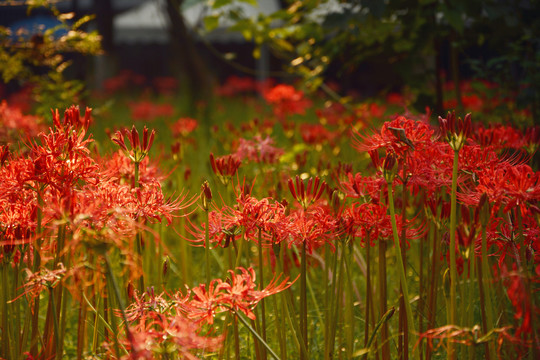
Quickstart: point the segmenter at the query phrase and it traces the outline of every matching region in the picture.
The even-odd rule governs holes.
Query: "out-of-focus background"
[[[4,43],[55,29],[54,36],[61,37],[78,21],[88,15],[93,16],[79,28],[87,32],[97,31],[101,39],[102,52],[98,55],[82,55],[79,50],[63,53],[71,62],[64,72],[68,79],[79,79],[90,89],[101,91],[107,86],[107,81],[122,73],[140,77],[140,86],[161,81],[162,88],[176,81],[195,99],[207,98],[212,89],[232,75],[250,77],[260,80],[271,78],[290,82],[298,80],[313,90],[328,85],[342,96],[351,95],[365,97],[385,95],[413,88],[415,94],[414,107],[422,111],[427,106],[440,112],[448,108],[469,108],[479,101],[476,97],[468,98],[463,80],[481,79],[486,89],[496,87],[507,96],[513,96],[517,107],[529,111],[537,124],[539,107],[540,15],[538,3],[532,0],[448,1],[358,1],[213,0],[61,0],[57,1],[1,1],[0,25],[11,30]],[[4,77],[4,93],[14,93],[21,84]],[[59,14],[70,14],[60,28]],[[453,101],[448,102],[446,93],[453,93]]]

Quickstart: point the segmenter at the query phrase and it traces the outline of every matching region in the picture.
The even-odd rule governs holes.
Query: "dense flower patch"
[[[2,134],[0,176],[1,358],[76,358],[95,357],[143,359],[220,357],[299,358],[413,358],[510,358],[532,357],[540,351],[538,290],[540,274],[540,174],[534,161],[540,133],[537,128],[519,129],[509,125],[483,125],[470,114],[415,114],[406,110],[392,113],[407,97],[394,95],[391,102],[344,105],[328,102],[322,105],[288,84],[260,90],[255,82],[235,78],[220,89],[221,94],[263,92],[260,118],[215,126],[187,116],[176,117],[172,104],[158,109],[152,102],[133,104],[132,120],[164,118],[173,142],[161,147],[160,132],[141,126],[120,127],[108,140],[119,150],[101,154],[91,131],[99,119],[73,105],[62,114],[54,110],[47,130],[34,118],[2,102],[0,118],[9,130]],[[125,74],[108,85],[110,91],[123,87],[131,79]],[[176,84],[162,79],[161,85],[170,93]],[[311,120],[305,114],[309,107],[317,107]],[[486,110],[473,100],[474,110]]]

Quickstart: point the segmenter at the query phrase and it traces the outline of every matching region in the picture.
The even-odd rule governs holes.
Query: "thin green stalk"
[[[424,276],[424,246],[423,239],[420,239],[419,243],[419,292],[418,290],[419,296],[419,300],[417,309],[418,323],[419,334],[423,332],[423,321],[424,317],[423,315],[425,303]],[[420,352],[420,356],[421,360],[423,359],[423,349],[421,345],[419,345],[418,350]]]
[[[475,286],[475,280],[477,280],[476,266],[475,243],[473,239],[470,244],[469,251],[469,280],[467,288],[468,294],[466,298],[471,299],[475,298],[474,290]],[[468,326],[472,328],[475,324],[474,319],[474,312],[473,301],[469,301],[467,306],[466,313],[468,316],[469,322]],[[469,345],[468,350],[470,359],[474,359],[474,353],[476,349]]]
[[[42,188],[37,189],[36,227],[36,243],[34,249],[34,254],[33,273],[37,273],[41,265],[41,257],[40,253],[42,242],[41,235],[42,237],[43,205]],[[31,347],[30,353],[35,359],[38,355],[38,345],[40,301],[40,297],[36,296],[34,300],[32,322]]]
[[[428,235],[428,241],[432,244],[430,277],[429,282],[429,289],[427,313],[428,317],[427,330],[434,328],[435,324],[437,297],[437,283],[439,272],[439,262],[438,264],[439,254],[438,245],[439,243],[437,233],[438,235],[438,223],[439,225],[442,211],[442,206],[438,205],[436,217],[431,223]],[[431,360],[431,347],[427,346],[426,349],[426,360]]]
[[[331,319],[330,336],[329,343],[330,359],[334,358],[335,341],[337,330],[337,326],[341,316],[340,296],[343,292],[344,269],[345,265],[345,256],[344,249],[342,249],[339,265],[339,271],[337,275],[337,291],[331,295],[334,297],[333,306]]]
[[[81,360],[84,350],[85,346],[86,334],[86,324],[87,306],[81,301],[79,303],[78,319],[77,330],[77,360]],[[85,290],[83,286],[80,289],[80,295],[81,299],[85,296],[84,293]]]
[[[210,253],[209,232],[209,211],[205,209],[205,259],[206,281],[206,285],[209,286],[210,284],[211,279],[210,266]]]
[[[303,343],[308,351],[306,359],[303,353],[301,353],[300,360],[305,360],[309,359],[309,347],[307,325],[307,293],[306,289],[307,283],[307,272],[306,245],[305,240],[302,245],[301,257],[300,288],[300,329]]]
[[[404,316],[403,311],[405,305],[406,297],[401,296],[400,302],[399,321],[399,325],[400,327],[399,332],[403,334],[402,336],[398,337],[399,343],[398,342],[400,348],[398,352],[403,360],[408,360],[408,339],[409,333],[404,329],[408,329],[408,319]],[[406,168],[407,160],[407,154],[406,152],[401,163],[402,165],[402,196],[401,215],[404,222],[406,221],[406,213],[408,197],[407,188],[407,181],[408,181]],[[405,274],[407,269],[407,264],[405,256],[406,248],[405,249],[406,239],[406,226],[402,226],[400,237],[400,243],[402,259]],[[400,294],[402,290],[400,286]]]
[[[325,333],[324,359],[328,360],[333,358],[334,344],[334,339],[332,336],[332,332],[333,325],[336,321],[334,317],[334,309],[336,298],[336,291],[337,267],[338,263],[337,259],[338,249],[333,252],[332,261],[332,275],[331,286],[329,286],[327,290],[328,292],[326,296],[328,298],[327,303],[325,323]],[[325,279],[326,283],[329,280]]]
[[[116,279],[114,276],[107,252],[103,254],[105,260],[107,273],[107,277],[113,289],[117,302],[119,308],[124,322],[127,340],[132,341],[132,336],[129,327],[129,323],[125,312],[125,308]],[[115,345],[117,352],[118,357],[120,354],[118,350],[118,331],[115,336]],[[116,328],[115,323],[115,315],[111,312],[111,319],[115,328]]]
[[[354,353],[354,342],[355,338],[354,333],[354,303],[353,290],[352,267],[352,249],[354,238],[352,238],[346,248],[346,253],[344,254],[345,260],[345,266],[347,278],[347,285],[345,288],[345,302],[344,313],[345,325],[344,329],[345,333],[345,345],[346,343],[345,352],[347,358],[352,358],[352,354]]]
[[[21,326],[21,322],[20,305],[18,301],[12,302],[12,308],[15,315],[15,322],[14,326],[15,326],[14,332],[15,336],[14,338],[15,340],[14,355],[17,360],[20,356],[21,349],[20,342]],[[14,264],[12,293],[11,298],[14,299],[17,297],[17,291],[19,288],[19,280],[20,272],[19,270],[20,266],[20,262],[15,262]]]
[[[28,338],[30,330],[30,326],[32,318],[31,307],[30,303],[28,300],[27,296],[23,296],[26,303],[25,306],[25,318],[22,333],[22,338],[20,342],[20,346],[18,352],[20,353],[27,349],[26,345]]]
[[[241,314],[231,309],[236,316],[242,323],[251,333],[265,348],[275,359],[280,360],[280,358],[272,349],[268,344],[249,324],[243,317]]]
[[[258,244],[259,266],[260,271],[259,278],[260,288],[263,289],[264,287],[264,274],[263,259],[262,236],[262,231],[259,227],[258,234]],[[263,340],[266,341],[266,318],[265,303],[264,298],[260,300],[261,318],[261,332]],[[262,348],[262,359],[267,359],[266,351]]]
[[[456,248],[456,238],[457,202],[457,186],[458,168],[459,150],[454,150],[453,167],[452,177],[451,198],[450,229],[449,228],[450,238],[449,252],[450,256],[450,282],[449,317],[449,325],[457,325],[457,316],[456,292],[458,276],[457,271],[456,256],[455,252]],[[448,360],[456,360],[457,357],[455,344],[449,340],[448,345]]]
[[[371,292],[371,274],[370,247],[370,242],[369,231],[365,240],[366,256],[366,304],[364,318],[365,318],[364,335],[364,347],[367,348],[369,337],[370,310],[372,302],[372,297],[370,296]]]
[[[388,322],[395,312],[395,308],[391,307],[381,318],[377,324],[376,324],[370,337],[366,345],[366,348],[369,349],[373,343],[374,340],[378,332],[378,331],[382,325]]]
[[[2,288],[0,299],[2,303],[2,337],[3,349],[1,354],[7,358],[15,355],[9,351],[14,351],[13,347],[9,347],[12,339],[10,339],[11,335],[10,326],[8,315],[9,315],[8,306],[9,296],[8,292],[10,287],[8,281],[7,270],[8,266],[4,257],[1,264]]]
[[[482,319],[482,329],[484,334],[487,334],[488,330],[493,328],[489,327],[487,317],[489,312],[486,308],[487,302],[485,290],[485,286],[483,278],[484,276],[482,267],[483,267],[481,260],[480,262],[477,262],[478,277],[478,281],[480,301],[480,307]],[[491,342],[485,343],[485,352],[486,350],[485,356],[486,360],[490,360],[492,351],[491,350],[492,346]]]
[[[285,313],[282,307],[281,312],[278,305],[278,301],[277,297],[273,297],[272,301],[274,312],[276,316],[276,333],[278,340],[280,348],[280,357],[285,360],[287,357],[286,343],[285,334],[286,329],[283,314]],[[283,301],[279,302],[283,304]]]
[[[54,337],[53,342],[54,340],[54,348],[57,352],[60,347],[60,338],[59,325],[56,313],[55,299],[54,292],[54,288],[50,287],[49,288],[49,293],[51,305],[53,322]]]
[[[61,289],[62,293],[62,302],[60,308],[60,313],[57,317],[62,321],[58,324],[60,325],[59,330],[59,340],[58,342],[59,346],[57,350],[57,359],[61,359],[63,354],[64,342],[65,335],[67,323],[66,325],[66,317],[68,301],[67,297],[68,291],[63,285]]]
[[[378,244],[378,256],[379,260],[378,269],[378,283],[379,305],[379,313],[384,315],[387,311],[387,282],[386,259],[387,244],[385,239],[379,239]],[[382,323],[381,336],[381,343],[382,359],[386,360],[390,359],[390,349],[388,339],[389,339],[388,326],[388,322]]]
[[[307,351],[306,347],[304,343],[301,339],[300,330],[298,326],[298,322],[293,320],[291,316],[291,308],[293,313],[294,311],[293,296],[290,287],[288,289],[280,293],[282,301],[282,307],[284,310],[286,317],[291,329],[293,330],[293,336],[295,343],[299,348],[301,353],[307,358]],[[280,273],[285,273],[284,268],[285,270],[285,263],[286,249],[282,249],[280,252],[280,260],[278,263]]]
[[[392,182],[387,182],[388,188],[388,203],[390,211],[391,222],[396,254],[398,269],[400,276],[400,281],[403,293],[407,322],[407,328],[410,335],[410,341],[409,348],[412,349],[416,339],[416,333],[410,303],[408,288],[401,249],[396,220],[392,187]],[[419,352],[415,352],[417,358],[419,359]]]

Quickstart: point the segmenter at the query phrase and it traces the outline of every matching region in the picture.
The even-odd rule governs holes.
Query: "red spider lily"
[[[132,160],[123,152],[119,150],[107,158],[100,159],[100,167],[102,170],[102,176],[111,179],[117,179],[117,181],[123,183],[134,184],[134,178],[135,166]],[[149,158],[145,157],[139,164],[139,183],[143,184],[147,182],[157,181],[161,181],[165,179],[165,176],[164,176],[156,163],[151,163]]]
[[[406,179],[407,186],[413,194],[417,194],[421,190],[426,191],[428,195],[433,194],[441,188],[449,189],[452,181],[452,158],[448,144],[434,143],[433,147],[427,148],[420,152],[415,152],[414,156],[408,156],[407,161],[405,166],[407,173],[403,175],[403,169],[399,173],[398,179]],[[463,183],[465,180],[464,175],[458,178],[458,183]]]
[[[132,190],[135,196],[132,197],[132,202],[134,206],[133,211],[134,218],[144,218],[148,220],[153,219],[160,221],[162,217],[166,218],[169,226],[172,222],[172,218],[181,210],[188,208],[196,201],[196,196],[189,199],[187,193],[181,194],[176,198],[165,199],[160,184],[156,181],[152,183],[146,183],[142,186]]]
[[[270,296],[286,289],[291,285],[286,278],[280,282],[279,277],[272,279],[265,289],[260,290],[256,290],[255,277],[255,273],[253,269],[236,268],[241,272],[238,274],[229,269],[230,281],[224,282],[219,279],[213,279],[206,290],[206,284],[202,284],[190,290],[193,295],[191,300],[182,303],[181,307],[187,314],[188,318],[194,319],[198,322],[205,322],[213,325],[215,314],[227,311],[242,312],[251,319],[256,319],[252,309],[264,298]]]
[[[382,190],[386,188],[386,184],[384,180],[380,177],[366,177],[359,173],[354,174],[348,173],[347,175],[348,179],[340,183],[341,188],[347,197],[354,198],[366,198],[371,199],[374,201],[379,202],[380,195]]]
[[[520,321],[520,325],[516,330],[515,336],[519,338],[524,334],[530,334],[532,331],[531,319],[538,310],[533,307],[529,293],[526,289],[525,282],[522,274],[520,274],[516,271],[517,267],[515,263],[513,265],[513,271],[509,272],[505,263],[501,267],[501,277],[503,278],[503,282],[507,290],[507,294],[515,310],[514,317],[516,320]]]
[[[393,120],[384,124],[381,129],[380,133],[376,133],[370,136],[365,136],[355,131],[355,137],[353,141],[353,146],[359,151],[371,151],[385,148],[401,157],[408,151],[412,149],[421,150],[432,145],[432,139],[433,131],[426,123],[418,121],[411,120],[401,116]]]
[[[216,211],[209,211],[209,241],[216,243],[220,246],[227,247],[230,243],[235,241],[237,236],[241,235],[241,229],[237,222],[233,220],[230,224],[228,218],[224,216],[222,211]],[[183,237],[187,240],[198,246],[205,246],[205,235],[204,224],[199,227],[192,223],[188,217],[189,226],[185,228],[193,238],[191,239]]]
[[[166,348],[171,352],[178,354],[188,359],[195,359],[193,354],[194,350],[216,351],[222,343],[223,337],[208,337],[200,335],[202,329],[199,323],[188,318],[182,311],[185,303],[189,300],[189,296],[184,296],[178,292],[171,295],[166,293],[156,294],[152,288],[140,295],[135,289],[134,300],[126,309],[126,315],[130,324],[130,333],[132,337],[123,343],[129,350],[132,357],[136,355],[153,359],[152,354]],[[115,315],[120,316],[118,310]]]
[[[471,138],[481,146],[484,147],[489,147],[496,151],[509,148],[519,149],[526,145],[526,139],[521,132],[513,127],[499,124],[488,126],[490,127],[477,126],[471,134]]]
[[[540,176],[538,172],[534,172],[528,165],[513,165],[503,162],[492,166],[484,168],[483,171],[478,171],[478,184],[474,190],[468,190],[465,194],[460,196],[460,200],[467,204],[477,205],[482,194],[487,193],[490,202],[498,209],[501,205],[505,205],[504,210],[506,212],[513,208],[519,207],[522,213],[526,212],[526,205],[536,203],[540,198]]]
[[[131,112],[131,118],[135,120],[142,120],[151,121],[157,118],[162,117],[170,117],[174,115],[174,107],[170,104],[156,104],[149,101],[143,100],[136,103],[129,104]]]
[[[358,106],[354,111],[356,116],[361,122],[363,124],[367,124],[372,123],[378,119],[382,119],[384,114],[386,110],[386,106],[375,103],[363,103]]]
[[[267,163],[269,164],[278,162],[279,158],[284,152],[284,150],[273,146],[274,142],[268,135],[264,140],[260,135],[256,135],[253,140],[248,140],[241,138],[239,139],[239,143],[234,154],[234,156],[240,160],[249,159],[247,160],[262,163]]]
[[[66,274],[67,270],[62,263],[58,263],[58,270],[51,270],[44,267],[37,272],[33,273],[28,269],[23,269],[27,274],[27,278],[23,285],[24,291],[18,296],[9,302],[13,302],[23,296],[29,295],[31,300],[40,295],[44,289],[53,289],[59,284]]]
[[[172,130],[174,136],[179,136],[186,137],[198,127],[198,121],[194,119],[190,118],[180,118],[171,126],[171,130]]]
[[[227,78],[224,84],[217,88],[216,93],[220,96],[232,97],[233,95],[248,94],[253,92],[257,89],[257,85],[255,79],[248,77],[240,77],[232,75]]]
[[[419,339],[415,347],[417,347],[423,339],[427,339],[428,345],[431,349],[436,350],[440,347],[445,347],[445,351],[447,351],[445,344],[445,341],[439,341],[435,347],[432,340],[442,340],[446,339],[450,342],[462,344],[469,346],[479,345],[492,340],[495,339],[499,346],[499,351],[504,340],[508,339],[512,342],[516,342],[517,339],[509,333],[510,326],[492,329],[486,334],[482,334],[480,325],[476,325],[471,328],[461,327],[454,325],[447,325],[437,328],[431,329],[419,335]]]
[[[79,106],[72,105],[71,107],[65,110],[64,115],[64,119],[65,120],[61,121],[58,109],[54,110],[51,110],[53,119],[53,123],[56,129],[64,129],[73,128],[78,130],[81,129],[86,132],[92,120],[91,115],[92,109],[87,107],[85,111],[84,119],[80,117]]]
[[[264,298],[282,291],[290,287],[292,283],[288,282],[288,277],[280,282],[280,276],[274,277],[264,289],[260,290],[256,290],[257,285],[255,284],[256,276],[253,268],[246,269],[242,268],[236,268],[240,271],[240,275],[231,270],[228,271],[230,276],[230,282],[221,283],[221,288],[229,295],[228,304],[232,310],[242,312],[251,319],[255,319],[255,315],[252,311],[253,307]]]
[[[35,136],[43,129],[42,120],[38,117],[30,115],[24,115],[19,108],[9,106],[6,100],[2,100],[0,104],[0,137],[4,142],[11,139],[16,140],[19,134],[31,137]]]
[[[273,106],[273,110],[275,115],[280,118],[283,118],[288,115],[299,114],[304,114],[306,109],[311,105],[311,101],[305,98],[303,92],[295,89],[295,88],[289,85],[280,84],[265,92],[263,94],[266,101]]]
[[[259,200],[249,195],[245,192],[237,197],[237,205],[233,208],[226,207],[222,209],[223,217],[227,229],[234,229],[243,228],[246,239],[258,241],[258,235],[259,229],[262,233],[263,241],[267,240],[267,234],[275,235],[282,230],[285,213],[285,208],[281,203],[277,202],[270,198],[266,198]],[[229,230],[225,234],[231,234]]]
[[[7,161],[10,156],[9,145],[8,143],[8,145],[4,145],[0,146],[0,167],[4,165]]]
[[[298,246],[305,244],[307,253],[311,254],[315,248],[320,247],[326,243],[332,244],[335,239],[340,236],[338,229],[338,222],[330,214],[327,208],[319,206],[312,206],[307,211],[299,210],[293,212],[287,217],[288,224],[286,233],[282,235],[289,242],[289,247],[293,245]]]
[[[216,351],[222,346],[223,340],[223,336],[213,337],[200,335],[201,332],[200,325],[187,318],[181,314],[166,315],[156,316],[156,320],[149,325],[132,329],[132,339],[124,342],[124,346],[130,350],[130,354],[126,357],[129,359],[154,359],[154,353],[161,353],[165,352],[178,356],[183,359],[194,360],[200,359],[200,356],[194,354],[203,351],[206,353]]]
[[[140,163],[147,155],[153,143],[155,135],[155,130],[152,130],[149,136],[146,126],[144,127],[143,132],[142,147],[141,145],[140,136],[137,130],[133,124],[131,131],[125,129],[117,131],[111,140],[118,145],[131,160],[136,163]],[[125,142],[125,138],[127,138],[130,144],[131,149],[128,149]]]
[[[167,314],[171,308],[170,300],[165,299],[163,294],[156,294],[153,287],[139,295],[136,289],[133,292],[133,300],[125,310],[127,320],[131,323],[135,322],[142,323],[148,320],[151,320],[157,318],[153,315],[160,314]],[[120,311],[115,314],[121,316]]]
[[[35,195],[29,189],[24,192],[26,196],[21,196],[16,202],[8,201],[4,199],[0,200],[0,246],[4,255],[12,252],[15,246],[30,243],[36,227],[35,216],[37,201],[35,201]]]
[[[306,186],[297,174],[294,180],[290,178],[287,182],[290,191],[294,199],[300,203],[304,210],[314,203],[319,200],[322,195],[327,188],[326,182],[320,180],[319,177],[309,178]]]
[[[313,145],[317,144],[321,144],[326,141],[331,143],[335,136],[336,135],[320,124],[300,124],[300,130],[303,141],[308,144]]]
[[[195,319],[198,323],[205,322],[211,325],[213,324],[216,313],[226,311],[222,303],[227,302],[226,295],[221,290],[219,285],[223,282],[219,279],[213,279],[208,286],[208,290],[206,284],[201,284],[197,287],[189,289],[192,295],[192,299],[184,304],[182,304],[183,309],[187,314],[188,318]]]
[[[89,138],[84,140],[86,134],[83,128],[78,134],[72,126],[63,128],[54,130],[50,130],[48,134],[42,133],[39,135],[41,144],[34,142],[30,145],[31,149],[30,156],[34,164],[34,175],[27,180],[34,180],[46,185],[51,186],[60,191],[72,187],[79,182],[84,182],[97,183],[97,165],[94,160],[90,157],[90,151],[87,146],[93,141]]]
[[[384,229],[391,228],[390,217],[387,213],[388,209],[384,206],[374,203],[362,203],[364,204],[353,203],[350,207],[346,208],[343,217],[349,221],[350,221],[349,234],[360,238],[362,242],[369,237],[370,241],[369,246],[374,246],[380,235],[385,233]]]
[[[223,184],[227,184],[230,179],[237,173],[237,171],[241,164],[241,161],[232,155],[228,155],[216,158],[214,156],[212,152],[210,155],[210,163],[213,171],[218,177]]]
[[[448,112],[446,118],[438,117],[439,121],[441,134],[444,138],[450,145],[454,151],[458,151],[462,149],[465,144],[471,133],[471,113],[467,114],[463,120],[459,116],[456,120],[455,112]]]

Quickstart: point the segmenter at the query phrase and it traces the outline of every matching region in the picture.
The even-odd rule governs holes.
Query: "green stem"
[[[113,273],[109,258],[107,253],[103,254],[106,264],[107,276],[113,289],[123,320],[125,325],[126,335],[128,341],[132,341],[132,336],[129,327],[129,323],[125,312],[125,308],[116,279]],[[115,336],[115,345],[118,352],[118,334],[114,334]],[[111,321],[112,319],[114,324],[115,315],[111,310]],[[116,354],[119,356],[119,352]]]
[[[43,214],[42,210],[43,206],[42,188],[37,190],[36,228],[36,243],[34,249],[34,254],[33,273],[37,273],[41,265],[41,257],[40,253],[42,241],[41,237],[42,235],[42,228]],[[34,300],[32,322],[31,347],[30,353],[36,359],[38,355],[38,345],[39,323],[40,296],[36,296]]]
[[[2,306],[2,340],[3,348],[0,354],[8,358],[14,355],[8,352],[13,348],[8,345],[11,343],[10,335],[11,333],[9,326],[8,316],[9,314],[8,309],[9,303],[8,305],[9,298],[8,291],[10,287],[8,281],[7,271],[7,267],[6,259],[3,259],[1,264],[2,288],[0,299]]]
[[[307,282],[306,245],[305,240],[302,245],[301,257],[300,292],[300,329],[302,338],[301,342],[302,341],[307,349],[309,349],[308,345],[307,328],[307,290],[306,292]],[[300,360],[307,360],[302,352],[301,354]],[[309,350],[308,353],[309,356]]]
[[[450,296],[449,303],[450,301],[449,316],[449,325],[457,325],[456,310],[457,310],[456,299],[456,292],[458,275],[457,272],[456,256],[455,252],[456,248],[456,235],[457,201],[457,182],[458,172],[459,150],[454,150],[453,167],[452,177],[451,200],[450,227],[449,231],[450,235],[450,244],[449,248],[450,260]],[[451,340],[448,344],[448,360],[456,360],[456,350],[455,345]]]
[[[337,268],[338,261],[337,260],[338,248],[333,253],[331,265],[332,267],[332,275],[331,286],[327,286],[327,292],[326,296],[327,300],[326,308],[325,329],[325,344],[324,348],[325,352],[324,357],[325,360],[329,360],[333,358],[334,346],[334,339],[332,336],[333,331],[332,330],[336,321],[334,317],[334,304],[336,300],[336,290]],[[325,283],[329,280],[325,279]]]
[[[263,345],[270,354],[270,355],[274,357],[275,359],[280,360],[280,358],[272,349],[268,344],[249,324],[243,317],[241,314],[235,311],[231,310],[242,323],[252,334],[259,342],[259,343]]]
[[[410,304],[408,288],[401,249],[396,220],[393,195],[392,182],[387,182],[388,188],[388,201],[389,205],[392,229],[396,254],[398,269],[400,276],[400,281],[403,293],[405,309],[407,320],[407,328],[410,335],[410,343],[415,344],[416,333]],[[416,358],[419,358],[419,352],[416,352]],[[412,345],[408,347],[412,349]]]
[[[379,260],[378,269],[378,277],[379,309],[379,314],[385,314],[387,311],[387,282],[386,259],[387,244],[385,239],[379,239],[378,244],[378,256]],[[381,335],[382,359],[390,359],[390,349],[388,339],[389,335],[388,330],[388,322],[382,323]]]
[[[346,246],[344,257],[345,257],[345,266],[347,278],[347,282],[345,290],[345,306],[344,310],[345,320],[345,331],[346,357],[351,358],[354,351],[354,303],[353,290],[352,267],[352,258],[354,237]]]
[[[210,284],[211,279],[210,266],[210,253],[209,232],[209,211],[205,210],[205,259],[206,281],[206,285],[209,286]]]
[[[259,286],[262,290],[264,287],[264,274],[263,259],[262,236],[262,231],[259,227],[258,234],[258,243],[259,267],[260,271],[259,278],[260,278],[259,282]],[[261,331],[262,337],[266,342],[266,318],[265,303],[264,298],[260,300],[261,314]],[[265,359],[267,358],[266,353],[262,348],[262,358]]]
[[[49,293],[51,305],[53,322],[54,335],[54,339],[52,340],[56,343],[54,345],[55,351],[58,351],[60,347],[59,340],[60,342],[59,329],[59,325],[56,313],[56,308],[54,298],[54,289],[51,287],[49,287]]]

